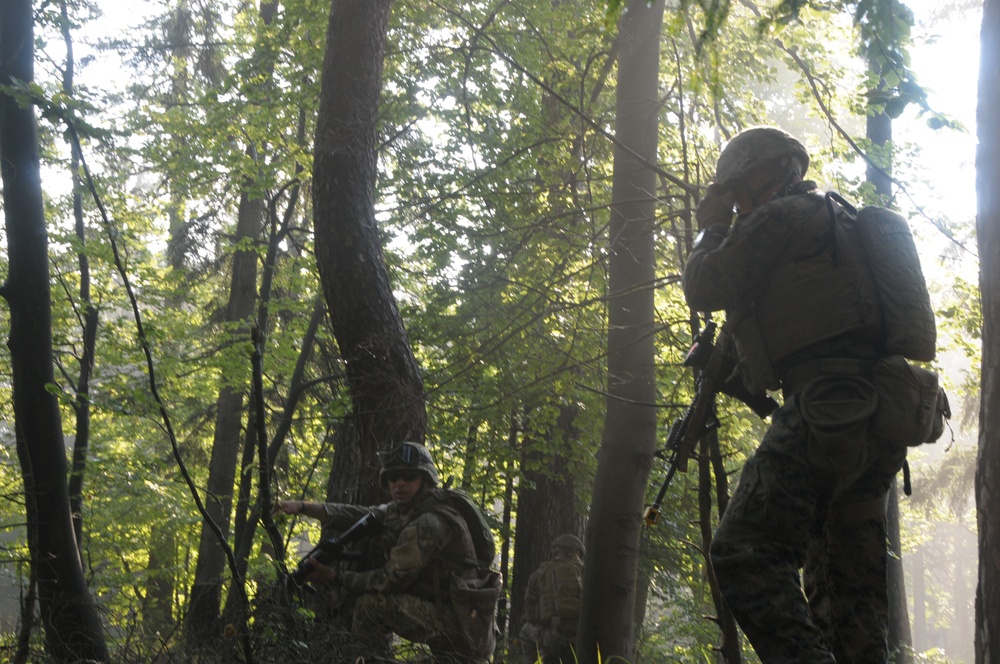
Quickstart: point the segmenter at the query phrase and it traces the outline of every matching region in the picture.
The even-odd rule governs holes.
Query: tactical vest
[[[578,561],[547,561],[539,570],[538,585],[538,614],[539,622],[547,627],[555,626],[554,631],[569,636],[576,634],[581,605],[583,565]]]
[[[887,310],[880,302],[880,291],[900,287],[876,284],[876,277],[891,272],[916,280],[926,293],[918,263],[915,272],[909,265],[916,256],[915,248],[909,253],[882,251],[881,260],[896,260],[895,265],[884,265],[874,273],[870,267],[866,242],[872,242],[872,233],[863,233],[853,212],[828,198],[825,206],[817,206],[815,213],[803,222],[802,229],[782,251],[774,269],[762,277],[749,298],[727,314],[727,323],[736,348],[740,373],[751,392],[779,389],[789,356],[821,342],[846,337],[869,343],[881,353],[900,352],[887,347],[886,327],[899,328],[899,321],[912,313],[913,306],[906,305],[893,309],[893,325],[887,325],[885,314]],[[925,309],[930,312],[929,299]]]

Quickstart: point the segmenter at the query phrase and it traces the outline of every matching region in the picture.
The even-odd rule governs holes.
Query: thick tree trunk
[[[977,212],[977,237],[980,265],[980,284],[983,318],[979,445],[975,483],[979,540],[979,583],[976,599],[976,622],[975,647],[977,663],[1000,662],[1000,611],[995,611],[996,599],[1000,594],[1000,494],[1000,370],[1000,229],[1000,127],[995,116],[1000,109],[1000,0],[985,0],[983,9],[977,118],[978,147],[976,160]]]
[[[654,314],[655,255],[653,234],[655,211],[656,174],[646,165],[656,161],[658,130],[658,103],[659,37],[664,1],[629,0],[621,20],[615,131],[620,144],[615,147],[611,216],[609,229],[608,360],[607,410],[586,538],[587,550],[581,620],[576,644],[581,663],[593,664],[613,657],[635,660],[634,624],[635,586],[644,493],[656,445]]]
[[[424,443],[426,424],[423,383],[395,301],[383,255],[374,210],[377,152],[377,119],[382,70],[391,0],[332,0],[315,143],[313,192],[315,215],[316,258],[337,342],[344,360],[352,401],[352,415],[362,462],[358,502],[374,502],[382,496],[377,483],[377,451],[390,444],[407,440]]]
[[[56,661],[107,661],[108,655],[101,623],[86,583],[72,523],[67,478],[67,463],[58,402],[48,386],[54,383],[47,236],[43,208],[34,107],[21,108],[9,95],[0,94],[0,158],[3,186],[3,203],[8,243],[9,273],[1,292],[10,307],[10,346],[17,449],[25,488],[28,535],[32,567],[37,577],[39,602],[48,652]],[[33,81],[33,21],[31,0],[6,0],[0,4],[0,85],[12,85],[15,79],[25,82]]]

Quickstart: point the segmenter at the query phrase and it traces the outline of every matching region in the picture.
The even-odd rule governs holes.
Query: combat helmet
[[[392,470],[398,470],[415,469],[421,472],[424,478],[424,485],[428,487],[436,487],[440,481],[433,459],[425,446],[414,442],[404,442],[379,453],[381,467],[379,477],[379,483],[383,486],[387,485],[386,473]]]
[[[556,537],[552,544],[552,549],[563,548],[575,551],[579,553],[582,558],[585,554],[585,547],[582,541],[576,536],[570,533],[565,533]]]
[[[794,159],[802,167],[799,176],[804,175],[811,161],[805,146],[797,139],[783,130],[773,127],[762,126],[747,129],[731,139],[721,153],[717,161],[715,181],[728,189],[738,183],[755,170],[780,164],[786,158]]]

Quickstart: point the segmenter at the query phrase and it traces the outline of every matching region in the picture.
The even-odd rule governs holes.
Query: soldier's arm
[[[369,513],[373,513],[380,521],[385,522],[384,505],[375,507],[341,503],[308,503],[306,514],[318,519],[325,527],[330,527],[338,531],[345,530]]]
[[[709,226],[693,248],[684,270],[682,284],[687,303],[696,311],[714,311],[731,308],[742,301],[769,273],[774,263],[801,229],[803,218],[815,213],[815,203],[811,201],[783,199],[764,206],[746,217],[742,218],[727,232],[724,225]]]

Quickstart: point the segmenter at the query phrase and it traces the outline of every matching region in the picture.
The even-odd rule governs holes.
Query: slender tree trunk
[[[1000,591],[1000,487],[1000,356],[1000,213],[1000,126],[996,119],[1000,106],[1000,0],[985,0],[983,7],[977,116],[978,147],[976,161],[977,213],[977,237],[980,265],[980,288],[983,316],[980,419],[978,455],[975,483],[979,540],[979,582],[976,599],[976,629],[975,640],[976,662],[980,664],[1000,662],[1000,611],[995,610]]]
[[[903,569],[899,499],[896,481],[894,480],[890,489],[887,513],[888,554],[886,587],[889,611],[888,638],[889,651],[893,654],[895,664],[908,664],[912,647],[912,637],[907,606],[905,580]],[[892,159],[890,154],[883,159],[879,169],[870,164],[866,168],[866,180],[873,184],[880,203],[887,204],[892,200]],[[892,135],[892,119],[884,113],[875,113],[867,117],[866,126],[867,137],[872,144],[882,148],[891,147]]]
[[[32,568],[37,577],[39,603],[48,653],[57,661],[107,661],[108,655],[101,623],[85,581],[70,512],[66,454],[57,399],[48,388],[54,382],[49,265],[38,156],[37,133],[33,106],[22,107],[11,97],[0,92],[0,169],[3,185],[3,204],[7,235],[8,277],[0,292],[10,307],[9,347],[11,354],[16,444],[25,489],[27,526]],[[0,85],[33,81],[33,17],[31,0],[6,0],[0,4]]]
[[[83,489],[89,445],[90,419],[90,379],[93,372],[98,324],[98,311],[90,297],[90,279],[89,260],[86,249],[87,243],[83,212],[83,197],[84,185],[80,177],[81,154],[75,142],[71,147],[70,176],[73,183],[72,207],[76,235],[80,243],[81,249],[78,254],[79,278],[79,301],[82,312],[82,347],[79,359],[79,370],[73,401],[73,407],[76,418],[69,491],[75,535],[83,556]],[[67,3],[61,5],[62,32],[67,52],[63,76],[63,92],[72,97],[74,93],[74,75],[75,65],[71,27]]]
[[[230,529],[236,468],[241,449],[244,387],[240,385],[226,385],[221,389],[216,405],[216,417],[205,506],[210,517],[228,537]],[[186,634],[190,644],[199,644],[215,638],[218,634],[223,579],[226,567],[226,555],[216,535],[207,523],[203,522],[193,585],[186,620]],[[250,249],[242,249],[235,252],[232,264],[231,287],[225,320],[232,322],[246,321],[249,330],[249,319],[253,316],[257,282],[257,253]],[[238,246],[244,241],[259,239],[264,213],[263,202],[244,193],[241,199],[234,243]]]
[[[866,180],[872,184],[882,203],[888,203],[892,196],[892,183],[891,178],[892,162],[891,157],[879,165],[879,169],[869,163],[866,168]],[[884,113],[876,113],[867,117],[866,124],[866,137],[876,146],[883,147],[892,143],[892,127],[891,118]]]
[[[721,595],[708,554],[714,534],[714,530],[703,525],[709,521],[710,513],[701,515],[703,534],[703,544],[712,599],[717,612],[716,618],[721,634],[719,652],[725,664],[740,664],[742,660],[739,632],[736,621]],[[717,504],[717,513],[720,519],[727,509],[729,500],[729,484],[717,429],[714,428],[704,434],[702,441],[702,454],[707,460],[699,463],[699,468],[706,464],[711,470],[711,474],[707,469],[700,471],[704,474],[700,479],[699,493],[713,491]]]
[[[383,495],[377,484],[377,451],[387,445],[408,440],[424,442],[426,423],[423,383],[394,298],[382,250],[374,209],[377,156],[377,121],[381,79],[391,0],[333,0],[329,19],[314,156],[314,210],[317,263],[337,342],[344,360],[352,401],[352,412],[361,462],[358,502],[375,502]]]
[[[575,493],[566,457],[558,452],[553,455],[550,451],[555,443],[550,434],[544,441],[527,437],[522,441],[523,453],[522,471],[525,479],[517,495],[517,518],[512,573],[510,624],[515,636],[524,619],[524,599],[530,574],[550,557],[551,545],[556,536],[567,532],[580,536],[584,528],[584,519],[577,509]],[[565,442],[576,440],[577,435],[572,426],[574,409],[564,408],[557,425]]]
[[[913,602],[914,607],[913,626],[913,642],[915,649],[920,653],[929,647],[928,633],[926,587],[926,562],[923,548],[917,548],[911,556],[912,562]]]
[[[634,630],[635,584],[644,493],[656,445],[654,310],[655,255],[653,234],[655,211],[656,174],[644,164],[656,161],[658,130],[658,101],[659,37],[664,5],[662,1],[631,0],[626,4],[619,30],[620,46],[615,128],[620,144],[615,147],[609,244],[608,345],[608,389],[607,411],[587,530],[587,558],[577,650],[581,664],[595,664],[599,653],[603,661],[635,660]]]

